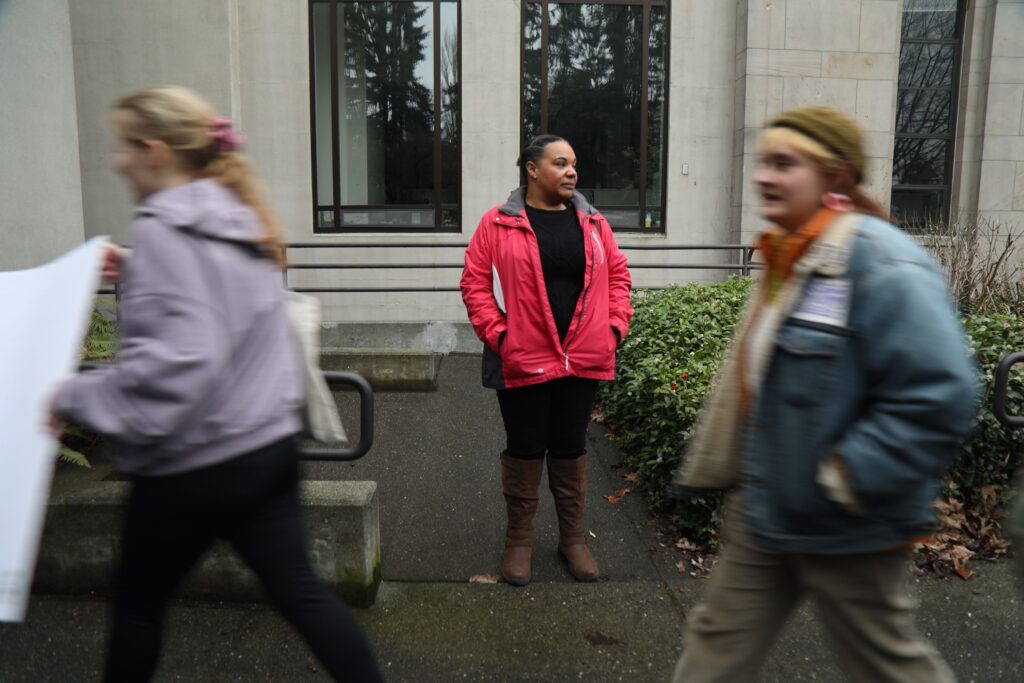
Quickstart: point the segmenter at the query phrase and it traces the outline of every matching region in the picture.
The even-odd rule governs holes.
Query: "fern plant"
[[[117,327],[115,323],[108,320],[98,309],[93,309],[82,351],[82,362],[108,361],[113,358],[117,345]],[[103,440],[101,436],[77,426],[67,424],[60,438],[60,444],[57,455],[59,463],[88,468],[92,467],[88,455],[96,451],[102,444]]]

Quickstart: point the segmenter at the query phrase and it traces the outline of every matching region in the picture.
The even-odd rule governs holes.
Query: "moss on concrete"
[[[371,578],[367,581],[366,576],[361,573],[347,570],[343,568],[339,571],[335,579],[335,592],[348,606],[364,608],[373,606],[382,580],[380,554],[379,548],[374,554]]]
[[[373,609],[355,611],[372,642],[387,642],[388,658],[399,671],[405,661],[416,662],[423,671],[460,671],[470,680],[521,680],[508,671],[532,672],[529,680],[667,680],[680,650],[681,619],[657,582],[638,582],[585,584],[565,583],[534,583],[521,589],[504,584],[400,583],[386,582]]]

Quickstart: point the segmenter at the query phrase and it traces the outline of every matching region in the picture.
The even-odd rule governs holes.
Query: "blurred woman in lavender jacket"
[[[116,171],[124,177],[138,201],[130,254],[111,245],[106,273],[115,272],[122,282],[120,348],[113,366],[71,378],[62,384],[55,398],[51,422],[56,426],[63,420],[85,425],[111,437],[119,446],[118,467],[131,478],[105,679],[109,681],[148,681],[157,667],[164,610],[177,584],[217,537],[229,541],[262,581],[275,604],[300,633],[327,670],[338,680],[372,681],[381,679],[369,645],[350,613],[320,584],[309,563],[298,498],[298,458],[295,436],[301,430],[302,376],[286,317],[279,229],[245,157],[236,152],[243,138],[202,99],[184,88],[164,87],[135,92],[115,102],[111,113]]]

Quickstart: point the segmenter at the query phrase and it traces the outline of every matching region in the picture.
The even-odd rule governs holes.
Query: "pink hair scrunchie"
[[[213,123],[213,130],[208,132],[212,143],[216,150],[221,153],[238,151],[246,143],[246,138],[244,134],[232,128],[232,121],[231,117],[219,116],[214,118]]]

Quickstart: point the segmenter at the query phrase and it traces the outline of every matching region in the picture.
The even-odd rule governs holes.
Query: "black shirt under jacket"
[[[575,210],[571,205],[559,210],[552,211],[539,209],[526,205],[527,218],[537,237],[544,280],[549,302],[560,340],[564,341],[582,291],[586,266],[583,235]]]

